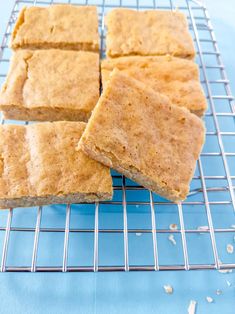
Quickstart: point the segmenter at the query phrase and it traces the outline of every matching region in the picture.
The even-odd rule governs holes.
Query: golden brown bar
[[[108,199],[112,199],[112,181],[109,169],[101,164],[93,160],[87,156],[80,150],[76,146],[85,128],[86,124],[81,122],[49,122],[45,123],[32,124],[27,126],[13,125],[0,125],[0,208],[5,208],[41,205],[54,203],[91,202]]]
[[[62,5],[54,5],[47,7],[24,7],[20,13],[14,29],[11,40],[11,48],[16,49],[20,48],[33,49],[60,48],[59,49],[99,51],[98,18],[96,6],[84,6]]]
[[[96,106],[79,143],[79,147],[92,158],[118,171],[147,188],[172,201],[180,201],[185,199],[189,191],[189,185],[195,170],[196,163],[204,142],[205,130],[202,120],[187,110],[171,104],[168,98],[154,91],[142,83],[115,69],[110,80]]]
[[[97,53],[81,51],[68,51],[52,49],[35,51],[21,50],[17,50],[14,54],[11,63],[9,73],[0,93],[0,108],[3,112],[6,119],[45,121],[67,120],[76,121],[87,121],[91,113],[99,98],[99,56]]]
[[[109,12],[106,18],[107,33],[106,48],[106,54],[110,57],[115,57],[133,55],[164,55],[169,54],[175,56],[186,58],[193,59],[195,55],[195,51],[192,39],[188,29],[188,25],[186,17],[184,14],[178,11],[153,10],[143,11],[137,11],[128,9],[118,8]]]

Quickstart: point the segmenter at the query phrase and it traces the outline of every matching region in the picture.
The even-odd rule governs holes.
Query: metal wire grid
[[[187,14],[197,50],[197,57],[201,72],[202,80],[208,100],[209,109],[205,116],[207,127],[210,119],[215,127],[212,131],[208,128],[207,138],[216,136],[218,143],[218,148],[208,152],[203,152],[198,161],[198,169],[192,181],[200,182],[200,188],[191,189],[190,195],[186,201],[177,205],[156,197],[153,193],[149,192],[149,201],[142,200],[139,192],[147,190],[139,186],[128,184],[126,178],[117,174],[113,175],[114,180],[121,180],[121,184],[114,184],[114,191],[121,191],[121,198],[113,201],[96,203],[94,213],[94,228],[71,228],[71,205],[67,205],[66,209],[65,224],[63,228],[49,228],[41,227],[42,212],[46,210],[43,206],[38,207],[35,227],[12,227],[13,209],[9,209],[6,226],[0,226],[0,232],[4,234],[0,271],[26,271],[30,272],[43,271],[57,271],[61,272],[74,271],[97,271],[170,270],[213,269],[230,269],[235,268],[235,262],[223,263],[219,258],[216,234],[224,235],[231,234],[235,231],[233,227],[215,228],[213,223],[211,207],[215,205],[224,206],[228,205],[235,209],[235,202],[233,182],[235,175],[231,175],[228,158],[235,156],[235,152],[226,152],[223,137],[227,136],[231,138],[235,136],[235,130],[225,131],[221,130],[221,119],[234,119],[234,113],[233,98],[210,20],[206,8],[197,1],[184,0],[178,1],[169,0],[161,1],[138,1],[96,1],[72,1],[72,3],[80,5],[93,4],[99,8],[99,24],[101,39],[101,56],[104,57],[105,45],[105,35],[104,16],[109,9],[121,6],[139,10],[156,8],[165,9],[173,9],[177,6],[182,11]],[[44,233],[64,233],[63,257],[60,266],[38,266],[37,261],[40,236]],[[7,264],[7,260],[10,236],[14,232],[21,232],[34,233],[34,237],[31,264],[26,266],[19,265],[13,266]],[[89,266],[82,265],[76,266],[68,264],[69,240],[72,233],[88,233],[94,235],[93,258],[93,264]],[[103,265],[99,264],[99,239],[101,234],[111,235],[118,234],[123,238],[124,259],[122,264]],[[153,254],[153,261],[148,265],[141,264],[135,265],[129,262],[130,253],[129,244],[129,238],[131,234],[150,234],[152,238],[151,250]],[[190,263],[187,235],[203,233],[209,235],[212,249],[213,261],[209,263]],[[183,254],[183,262],[168,264],[159,262],[160,251],[158,243],[161,234],[167,234],[180,235]],[[60,3],[55,1],[17,0],[13,8],[2,43],[0,53],[1,64],[9,64],[8,49],[8,41],[19,10],[24,5],[46,5]],[[100,205],[105,205],[108,211],[113,206],[122,206],[123,228],[99,228],[99,219]],[[191,207],[201,205],[205,207],[208,228],[200,229],[186,227],[184,216],[184,209],[187,205]],[[136,228],[128,228],[128,212],[131,205],[142,206],[148,206],[151,219],[151,228],[140,227]],[[161,206],[177,206],[180,227],[177,231],[169,228],[158,228],[159,217],[155,209]],[[224,175],[205,174],[207,168],[203,166],[202,158],[209,158],[210,163],[214,157],[220,158],[224,168]],[[219,79],[209,79],[208,71],[215,70],[219,72]],[[136,191],[137,200],[128,201],[127,196],[128,191]],[[229,197],[225,200],[218,200],[214,193],[228,193]],[[213,85],[223,87],[225,92],[218,94],[213,93]],[[217,110],[216,101],[226,103],[226,110]],[[212,49],[204,50],[202,44],[212,44]],[[195,200],[192,198],[200,193],[203,197]],[[203,31],[207,33],[206,39],[200,35]],[[4,79],[7,73],[0,73],[0,78]],[[220,186],[221,179],[225,181],[226,185]],[[210,62],[205,61],[208,56],[214,61]],[[208,187],[207,182],[212,180],[212,186]],[[85,210],[88,205],[83,204]],[[213,194],[212,199],[209,193]]]

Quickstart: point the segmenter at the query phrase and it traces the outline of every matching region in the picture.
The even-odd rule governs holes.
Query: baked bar
[[[37,50],[33,51],[23,50],[17,50],[14,54],[11,63],[9,73],[0,93],[0,108],[4,113],[5,119],[49,121],[64,120],[83,121],[87,121],[91,113],[99,98],[99,56],[97,53],[80,51],[68,51],[52,49],[48,50]]]
[[[190,113],[187,109],[172,105],[167,97],[156,92],[142,83],[128,76],[121,71],[114,70],[108,83],[95,108],[79,143],[79,147],[92,158],[122,173],[147,188],[172,201],[180,201],[185,199],[189,191],[189,185],[195,170],[196,163],[204,142],[205,131],[203,121],[195,115]]]
[[[192,38],[188,30],[188,25],[186,17],[183,13],[176,11],[151,10],[145,11],[136,11],[128,9],[117,8],[111,11],[108,14],[106,18],[107,34],[106,47],[106,54],[110,57],[115,57],[131,55],[164,55],[169,54],[180,57],[192,59],[195,55],[195,52]]]
[[[24,7],[20,13],[14,29],[11,40],[11,48],[14,49],[22,48],[31,49],[40,49],[53,48],[77,50],[99,51],[98,18],[96,6],[84,6],[62,5],[54,5],[47,7]]]
[[[76,147],[79,140],[85,128],[86,124],[82,122],[46,122],[26,126],[14,125],[0,125],[0,208],[5,208],[41,205],[54,203],[91,202],[108,199],[112,199],[112,181],[109,169],[85,155],[81,150]]]
[[[110,58],[103,61],[101,66],[102,72],[102,83],[104,87],[112,70],[116,68],[141,81],[155,90],[168,96],[171,102],[176,105],[185,107],[199,116],[202,116],[205,112],[207,108],[207,104],[205,96],[199,80],[199,73],[198,66],[193,61],[169,56],[153,56],[149,57],[137,56],[123,57],[110,59]]]

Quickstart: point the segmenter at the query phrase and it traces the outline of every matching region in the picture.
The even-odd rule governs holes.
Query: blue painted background
[[[162,314],[179,313],[187,313],[187,309],[190,299],[198,301],[197,313],[218,313],[231,314],[235,313],[235,274],[222,274],[215,271],[192,271],[190,272],[128,273],[87,273],[47,274],[8,273],[0,274],[0,313],[36,313],[82,313],[86,314],[95,313],[101,314],[156,313]],[[216,1],[206,0],[205,2],[208,7],[227,71],[230,80],[233,93],[235,93],[235,56],[234,52],[235,24],[235,8],[233,0]],[[21,253],[22,262],[28,258],[27,245],[31,245],[33,240],[29,237],[26,243],[22,243],[19,239],[15,239],[15,244],[9,252],[9,260],[13,265],[15,254]],[[1,39],[13,4],[12,0],[5,1],[0,0],[0,35]],[[21,215],[22,225],[31,219],[35,213],[30,214],[24,211],[15,215]],[[163,284],[171,284],[174,288],[174,295],[166,295],[163,290]],[[50,248],[52,254],[56,254],[55,250],[61,247],[63,239],[60,238],[57,247]],[[215,302],[209,305],[205,299],[206,295],[214,298]],[[215,293],[216,289],[221,289],[224,293],[218,297]],[[64,222],[64,212],[60,211],[61,221]],[[233,284],[229,287],[226,280]],[[43,254],[43,258],[47,258],[50,263],[50,259]],[[0,219],[6,219],[3,214]],[[111,246],[105,248],[112,250]],[[49,223],[53,223],[52,219]]]

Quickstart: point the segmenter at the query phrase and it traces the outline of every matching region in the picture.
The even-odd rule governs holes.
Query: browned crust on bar
[[[168,199],[174,201],[180,201],[185,199],[189,191],[189,185],[195,170],[196,163],[204,142],[205,131],[203,122],[198,117],[187,110],[171,104],[168,98],[152,90],[142,83],[115,69],[112,76],[95,108],[79,143],[79,147],[90,156],[106,165],[119,171],[140,184]]]
[[[85,128],[86,124],[81,122],[46,122],[26,126],[14,125],[2,125],[0,128],[0,208],[16,207],[42,205],[55,203],[90,202],[112,199],[112,181],[109,169],[85,155],[82,151],[76,148],[78,142]]]

